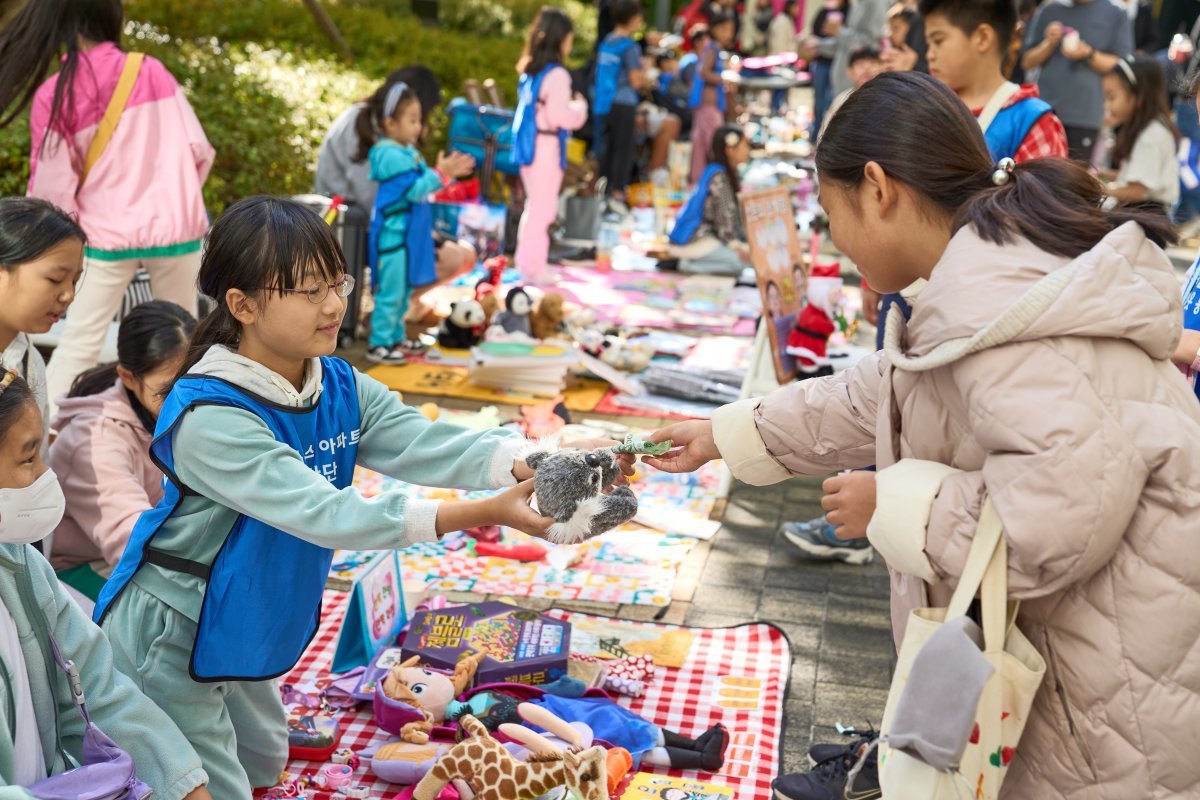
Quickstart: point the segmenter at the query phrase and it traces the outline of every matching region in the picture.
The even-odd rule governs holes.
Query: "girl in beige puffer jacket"
[[[1127,209],[1102,212],[1102,187],[1082,169],[1059,159],[993,165],[977,124],[955,96],[929,76],[894,72],[861,88],[833,118],[817,151],[817,168],[833,241],[880,291],[893,292],[927,278],[907,327],[898,313],[889,320],[885,350],[841,375],[786,386],[767,396],[723,407],[707,422],[682,423],[657,432],[654,441],[674,440],[677,449],[648,463],[677,472],[723,456],[737,478],[755,485],[877,463],[879,473],[852,473],[827,480],[826,510],[842,536],[868,536],[891,568],[893,619],[897,642],[911,608],[946,604],[962,568],[984,494],[993,498],[1009,548],[1009,596],[1022,601],[1018,624],[1046,660],[1048,669],[1002,790],[1006,800],[1132,800],[1200,797],[1200,415],[1200,408],[1170,358],[1181,335],[1179,282],[1159,245],[1173,237],[1167,219]],[[923,481],[922,490],[898,497],[889,487]],[[954,469],[911,472],[922,466],[902,459],[936,462]],[[926,146],[934,130],[939,139],[935,153]]]

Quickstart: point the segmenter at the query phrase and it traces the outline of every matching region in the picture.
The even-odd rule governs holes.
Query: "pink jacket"
[[[541,84],[536,115],[537,127],[539,131],[553,131],[561,128],[570,131],[578,130],[587,121],[588,107],[586,100],[573,98],[570,73],[564,68],[556,68],[547,73]]]
[[[1047,670],[1001,795],[1010,800],[1162,800],[1200,797],[1200,406],[1169,359],[1181,335],[1179,283],[1165,254],[1129,222],[1074,261],[1052,256],[1022,240],[1004,247],[984,242],[969,228],[956,233],[918,299],[907,329],[898,314],[890,318],[886,351],[837,376],[790,385],[763,398],[727,406],[712,416],[715,441],[737,478],[758,484],[877,463],[877,506],[868,534],[891,568],[893,623],[898,642],[911,609],[928,605],[945,606],[962,568],[985,492],[991,496],[1004,526],[1009,552],[1009,592],[1021,602],[1018,624],[1047,662]],[[911,488],[917,464],[900,458],[949,465],[953,471],[924,470],[918,491]],[[909,492],[885,491],[899,477],[909,478]]]
[[[57,74],[46,81],[36,92],[31,112],[31,158],[28,194],[51,201],[67,212],[76,212],[89,238],[88,256],[105,260],[177,255],[197,251],[209,223],[201,191],[215,156],[195,114],[174,78],[158,60],[147,56],[113,136],[82,188],[79,182],[86,154],[124,67],[126,54],[108,42],[81,53],[74,85],[73,104],[65,100],[54,128],[47,133]]]
[[[74,398],[61,398],[53,427],[59,432],[50,449],[49,466],[56,472],[66,498],[66,512],[55,533],[51,562],[57,571],[100,559],[112,566],[118,561],[139,515],[157,504],[163,495],[162,473],[149,457],[150,434],[137,416],[120,382],[98,395]]]

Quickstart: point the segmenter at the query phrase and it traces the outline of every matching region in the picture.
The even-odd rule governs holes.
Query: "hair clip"
[[[9,369],[4,371],[3,375],[0,379],[0,395],[20,376],[13,370]]]
[[[1124,59],[1118,59],[1117,66],[1122,72],[1124,76],[1131,85],[1133,87],[1137,88],[1137,81],[1136,76],[1129,62]]]
[[[741,140],[741,135],[735,131],[728,131],[725,135],[724,142],[727,147],[732,147],[737,145]]]
[[[1014,160],[1010,158],[1003,158],[997,164],[991,176],[992,183],[997,186],[1004,186],[1010,181],[1014,173],[1016,164]]]

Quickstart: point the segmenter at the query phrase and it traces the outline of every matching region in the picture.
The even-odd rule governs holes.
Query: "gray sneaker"
[[[822,517],[805,522],[787,522],[783,524],[781,531],[784,537],[800,551],[801,557],[812,560],[837,560],[856,565],[863,565],[873,562],[874,550],[866,538],[843,540],[834,535],[835,528]]]

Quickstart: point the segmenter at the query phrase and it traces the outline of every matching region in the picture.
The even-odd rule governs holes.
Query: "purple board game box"
[[[549,683],[566,674],[570,643],[570,624],[535,612],[499,602],[484,602],[421,612],[414,615],[402,646],[403,659],[419,654],[423,665],[451,671],[462,657],[482,651],[487,653],[476,672],[475,685],[497,682],[513,682],[534,685]]]

